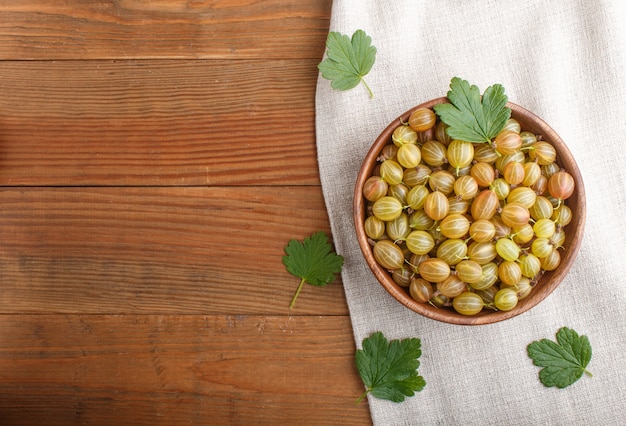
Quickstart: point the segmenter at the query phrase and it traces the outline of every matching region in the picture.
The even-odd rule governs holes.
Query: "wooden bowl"
[[[582,241],[585,221],[585,191],[580,171],[572,155],[564,142],[552,128],[541,119],[524,108],[509,102],[507,105],[512,111],[511,117],[519,122],[522,129],[542,136],[543,140],[551,142],[557,151],[557,163],[572,175],[575,181],[575,190],[571,197],[566,200],[567,205],[571,208],[573,216],[571,221],[565,228],[566,238],[561,251],[561,263],[554,271],[544,272],[528,297],[519,301],[516,307],[509,311],[495,311],[491,309],[485,309],[479,314],[472,316],[461,315],[451,308],[438,308],[428,303],[419,303],[410,296],[408,289],[400,286],[393,280],[389,272],[379,265],[375,260],[370,243],[364,229],[364,223],[368,201],[362,195],[363,184],[371,175],[377,163],[377,158],[384,146],[392,141],[391,136],[395,128],[401,123],[406,123],[414,110],[421,107],[431,108],[437,104],[448,102],[446,97],[442,97],[419,105],[407,111],[395,120],[378,136],[365,158],[357,177],[353,202],[356,233],[357,239],[365,259],[374,275],[387,292],[409,309],[419,314],[435,320],[454,324],[469,325],[477,325],[494,323],[514,317],[527,311],[545,299],[562,281],[570,269],[577,255]]]

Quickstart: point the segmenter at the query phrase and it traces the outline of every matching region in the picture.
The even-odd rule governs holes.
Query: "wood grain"
[[[277,60],[272,61],[126,61],[0,62],[0,166],[0,184],[5,185],[267,185],[319,185],[315,146],[314,99],[317,74],[316,60]]]
[[[25,0],[0,2],[0,378],[0,425],[131,425],[371,424],[368,403],[353,404],[364,388],[354,365],[355,344],[341,279],[323,288],[305,285],[294,310],[287,308],[299,282],[281,264],[285,244],[292,238],[301,239],[320,229],[331,234],[316,163],[315,114],[316,66],[323,54],[333,0],[209,0],[175,1],[124,0],[84,1]]]
[[[306,286],[295,309],[290,312],[287,307],[299,280],[287,273],[281,261],[285,246],[291,238],[301,239],[320,229],[330,233],[323,199],[318,187],[207,187],[139,188],[7,188],[0,190],[0,267],[3,285],[0,295],[1,312],[134,313],[142,312],[161,313],[287,314],[346,315],[347,309],[340,281],[322,288]]]
[[[136,425],[211,424],[335,424],[362,425],[371,423],[366,403],[356,406],[354,402],[364,388],[357,376],[353,354],[355,349],[348,317],[236,316],[82,315],[6,316],[0,324],[0,419],[7,425],[131,424]]]
[[[167,0],[155,2],[150,0],[96,1],[25,1],[16,2],[0,1],[0,58],[9,60],[107,59],[165,58],[170,59],[237,59],[250,58],[273,59],[296,58],[320,58],[323,53],[330,15],[331,0],[310,1],[306,0],[205,0],[185,1]]]

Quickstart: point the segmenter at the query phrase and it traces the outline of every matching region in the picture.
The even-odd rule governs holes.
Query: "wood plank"
[[[0,313],[155,313],[325,315],[347,315],[347,307],[340,279],[325,287],[305,286],[293,311],[287,307],[300,281],[288,273],[281,262],[285,246],[291,238],[301,239],[321,229],[330,235],[328,219],[320,187],[219,187],[110,188],[0,188]]]
[[[182,1],[168,0],[155,2],[150,0],[89,2],[74,0],[60,2],[52,0],[42,1],[25,0],[17,2],[0,1],[0,59],[30,59],[188,58],[318,58],[322,55],[330,18],[331,0],[310,1],[306,0],[291,1],[277,0],[210,0]]]
[[[0,181],[0,185],[68,186],[79,185],[319,185],[315,143],[314,100],[317,74],[316,61],[307,60],[271,61],[126,61],[0,62]]]
[[[213,316],[191,315],[182,316],[116,315],[8,315],[0,323],[0,418],[4,424],[19,425],[129,424],[136,425],[209,424],[371,424],[367,403],[353,404],[363,389],[354,364],[355,347],[349,319],[342,316]]]

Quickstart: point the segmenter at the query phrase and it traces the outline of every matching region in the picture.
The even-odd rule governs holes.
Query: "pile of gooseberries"
[[[375,168],[362,187],[362,193],[367,202],[366,217],[363,225],[376,262],[387,271],[398,285],[405,288],[415,301],[453,309],[463,315],[476,315],[484,309],[509,311],[530,294],[544,272],[555,270],[561,262],[560,251],[565,240],[565,228],[572,219],[572,212],[566,202],[575,190],[575,179],[557,164],[557,152],[552,144],[539,135],[523,129],[518,121],[511,118],[492,141],[478,144],[451,139],[446,131],[447,127],[430,108],[418,108],[412,112],[407,122],[399,122],[389,141],[380,152]]]

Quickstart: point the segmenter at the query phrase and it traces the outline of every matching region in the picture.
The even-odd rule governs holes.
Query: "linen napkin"
[[[337,252],[346,258],[342,274],[357,346],[374,331],[382,331],[388,339],[420,337],[423,351],[419,371],[427,383],[423,391],[399,404],[368,396],[373,423],[380,425],[458,424],[463,425],[617,425],[626,422],[626,214],[626,25],[626,11],[622,1],[554,0],[431,1],[421,0],[333,0],[330,30],[350,35],[359,28],[369,34],[377,51],[376,63],[366,79],[375,94],[371,100],[363,85],[348,91],[333,90],[327,80],[319,77],[316,98],[317,149],[321,181]],[[563,138],[580,166],[587,195],[587,220],[582,248],[567,278],[546,300],[523,315],[493,325],[475,326],[452,325],[421,317],[400,304],[383,290],[367,267],[355,238],[352,220],[352,200],[356,176],[363,159],[377,135],[394,119],[412,106],[447,94],[451,77],[459,76],[482,89],[498,82],[505,87],[509,100],[539,115]],[[525,348],[530,342],[544,338],[554,340],[556,331],[565,325],[589,337],[594,352],[588,368],[594,377],[585,376],[565,389],[543,387]]]

